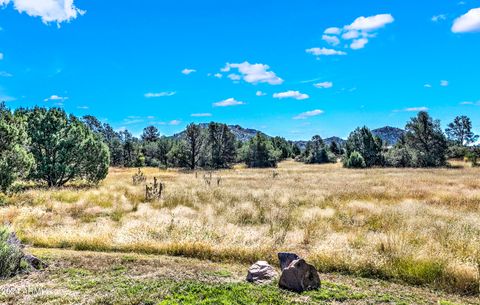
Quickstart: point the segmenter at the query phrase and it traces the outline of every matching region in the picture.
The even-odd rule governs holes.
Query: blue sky
[[[400,127],[420,109],[426,109],[445,126],[456,115],[466,114],[472,118],[476,131],[480,132],[480,0],[378,1],[332,0],[318,1],[212,1],[174,0],[168,1],[0,0],[0,96],[12,108],[23,106],[60,106],[77,115],[92,114],[118,128],[126,128],[138,135],[146,125],[155,124],[166,136],[179,131],[191,122],[218,121],[262,130],[271,135],[280,135],[290,139],[307,139],[316,134],[326,137],[335,135],[345,137],[357,126],[366,125],[372,128],[388,125]]]

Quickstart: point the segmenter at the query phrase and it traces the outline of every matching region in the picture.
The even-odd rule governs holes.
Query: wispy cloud
[[[9,96],[0,96],[0,102],[8,102],[15,101],[16,99],[15,97]]]
[[[440,86],[445,87],[449,86],[449,81],[445,80],[441,80],[440,82]]]
[[[317,88],[321,88],[326,89],[331,88],[333,87],[333,83],[328,81],[324,82],[322,82],[314,84],[315,87]]]
[[[77,106],[77,109],[86,110],[90,109],[89,108],[88,106]]]
[[[191,117],[210,117],[213,115],[210,113],[195,113],[191,114]]]
[[[298,120],[307,119],[311,117],[317,116],[323,114],[324,112],[323,110],[319,110],[317,109],[315,110],[304,112],[294,117],[293,118],[293,119]]]
[[[176,94],[176,92],[172,91],[169,91],[165,92],[158,92],[156,93],[152,92],[144,94],[145,98],[154,98],[163,97],[172,96]]]
[[[420,107],[412,107],[406,108],[402,110],[397,110],[394,112],[413,112],[428,111],[429,109],[428,107],[422,106]]]
[[[270,67],[268,65],[259,63],[251,64],[246,61],[242,63],[227,63],[224,68],[221,69],[222,72],[229,72],[233,69],[237,69],[240,75],[232,73],[228,77],[233,80],[240,80],[241,77],[245,82],[254,84],[261,83],[267,83],[271,85],[277,85],[281,84],[285,81],[279,77],[272,71],[270,71]]]
[[[63,101],[68,100],[68,97],[64,97],[56,95],[53,95],[49,97],[45,99],[44,98],[44,102],[53,101]]]
[[[432,16],[431,21],[436,22],[447,20],[445,19],[447,18],[445,14],[440,14],[438,15]]]
[[[282,92],[273,94],[273,97],[278,99],[291,98],[299,100],[309,99],[309,95],[297,91],[289,90],[291,91]]]
[[[182,70],[181,73],[185,75],[187,75],[197,72],[195,69],[192,69],[186,68]]]
[[[214,103],[213,104],[214,107],[226,107],[233,106],[244,105],[245,103],[241,101],[239,101],[233,98],[228,98],[228,99]]]
[[[346,52],[333,49],[323,48],[325,47],[321,48],[315,47],[316,48],[305,49],[306,52],[316,56],[330,56],[341,55],[345,55],[347,54]]]
[[[181,121],[179,120],[172,120],[168,122],[169,125],[173,125],[175,126],[181,124]]]
[[[12,74],[5,71],[0,71],[0,77],[10,77],[14,76]]]
[[[256,96],[263,96],[268,95],[266,93],[259,90],[259,91],[256,92]]]

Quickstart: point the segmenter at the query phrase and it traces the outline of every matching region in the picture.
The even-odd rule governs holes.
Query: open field
[[[409,304],[442,305],[478,304],[477,297],[462,297],[422,288],[416,288],[384,281],[359,278],[337,274],[321,274],[323,281],[321,290],[297,294],[279,290],[274,284],[266,285],[255,285],[244,282],[247,265],[235,263],[214,263],[203,260],[163,256],[120,253],[82,252],[53,249],[30,249],[34,254],[40,257],[51,265],[47,270],[13,278],[0,284],[0,304],[24,305],[45,304],[122,304],[126,305],[139,304],[159,304],[163,305],[186,304],[192,305],[201,304],[326,304],[389,304],[404,305]]]
[[[237,169],[214,172],[210,187],[205,181],[204,172],[188,173],[172,170],[144,169],[150,182],[155,175],[166,185],[164,198],[158,202],[144,202],[144,185],[134,186],[130,179],[137,169],[111,169],[109,176],[98,188],[86,189],[73,187],[57,190],[31,189],[8,198],[4,198],[5,204],[0,210],[0,223],[8,222],[24,241],[36,247],[178,255],[226,263],[249,264],[260,258],[276,263],[275,253],[280,250],[296,252],[315,264],[321,272],[336,272],[370,278],[377,278],[467,295],[478,295],[480,254],[480,168],[430,169],[384,169],[350,170],[341,168],[340,164],[318,165],[307,165],[291,162],[282,162],[277,169]]]

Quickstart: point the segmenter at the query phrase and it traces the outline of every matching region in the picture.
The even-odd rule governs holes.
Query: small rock
[[[282,271],[288,267],[294,260],[300,259],[300,258],[297,254],[293,253],[283,252],[281,252],[277,254],[280,262],[280,266]]]
[[[258,261],[249,268],[246,280],[249,282],[256,283],[267,283],[273,281],[278,275],[277,271],[270,265],[265,261]]]
[[[306,263],[304,259],[297,259],[292,262],[287,268],[283,270],[280,278],[279,285],[280,288],[300,293],[307,290],[312,290],[320,288],[321,283],[320,278],[316,269],[313,265]]]
[[[33,268],[37,270],[43,269],[48,267],[48,265],[33,255],[28,254],[24,256],[24,260]]]

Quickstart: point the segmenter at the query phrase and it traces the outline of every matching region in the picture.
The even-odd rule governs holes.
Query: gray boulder
[[[246,280],[249,282],[256,283],[268,283],[272,281],[279,276],[276,270],[270,265],[265,261],[258,261],[249,268]]]
[[[281,252],[277,254],[279,259],[281,269],[282,271],[288,267],[294,260],[300,259],[300,258],[297,254],[293,253],[285,252]]]
[[[316,269],[313,265],[306,263],[304,259],[297,259],[292,262],[288,267],[283,270],[279,282],[279,286],[280,288],[300,293],[307,290],[312,290],[319,289],[321,284],[320,278],[318,273]]]

